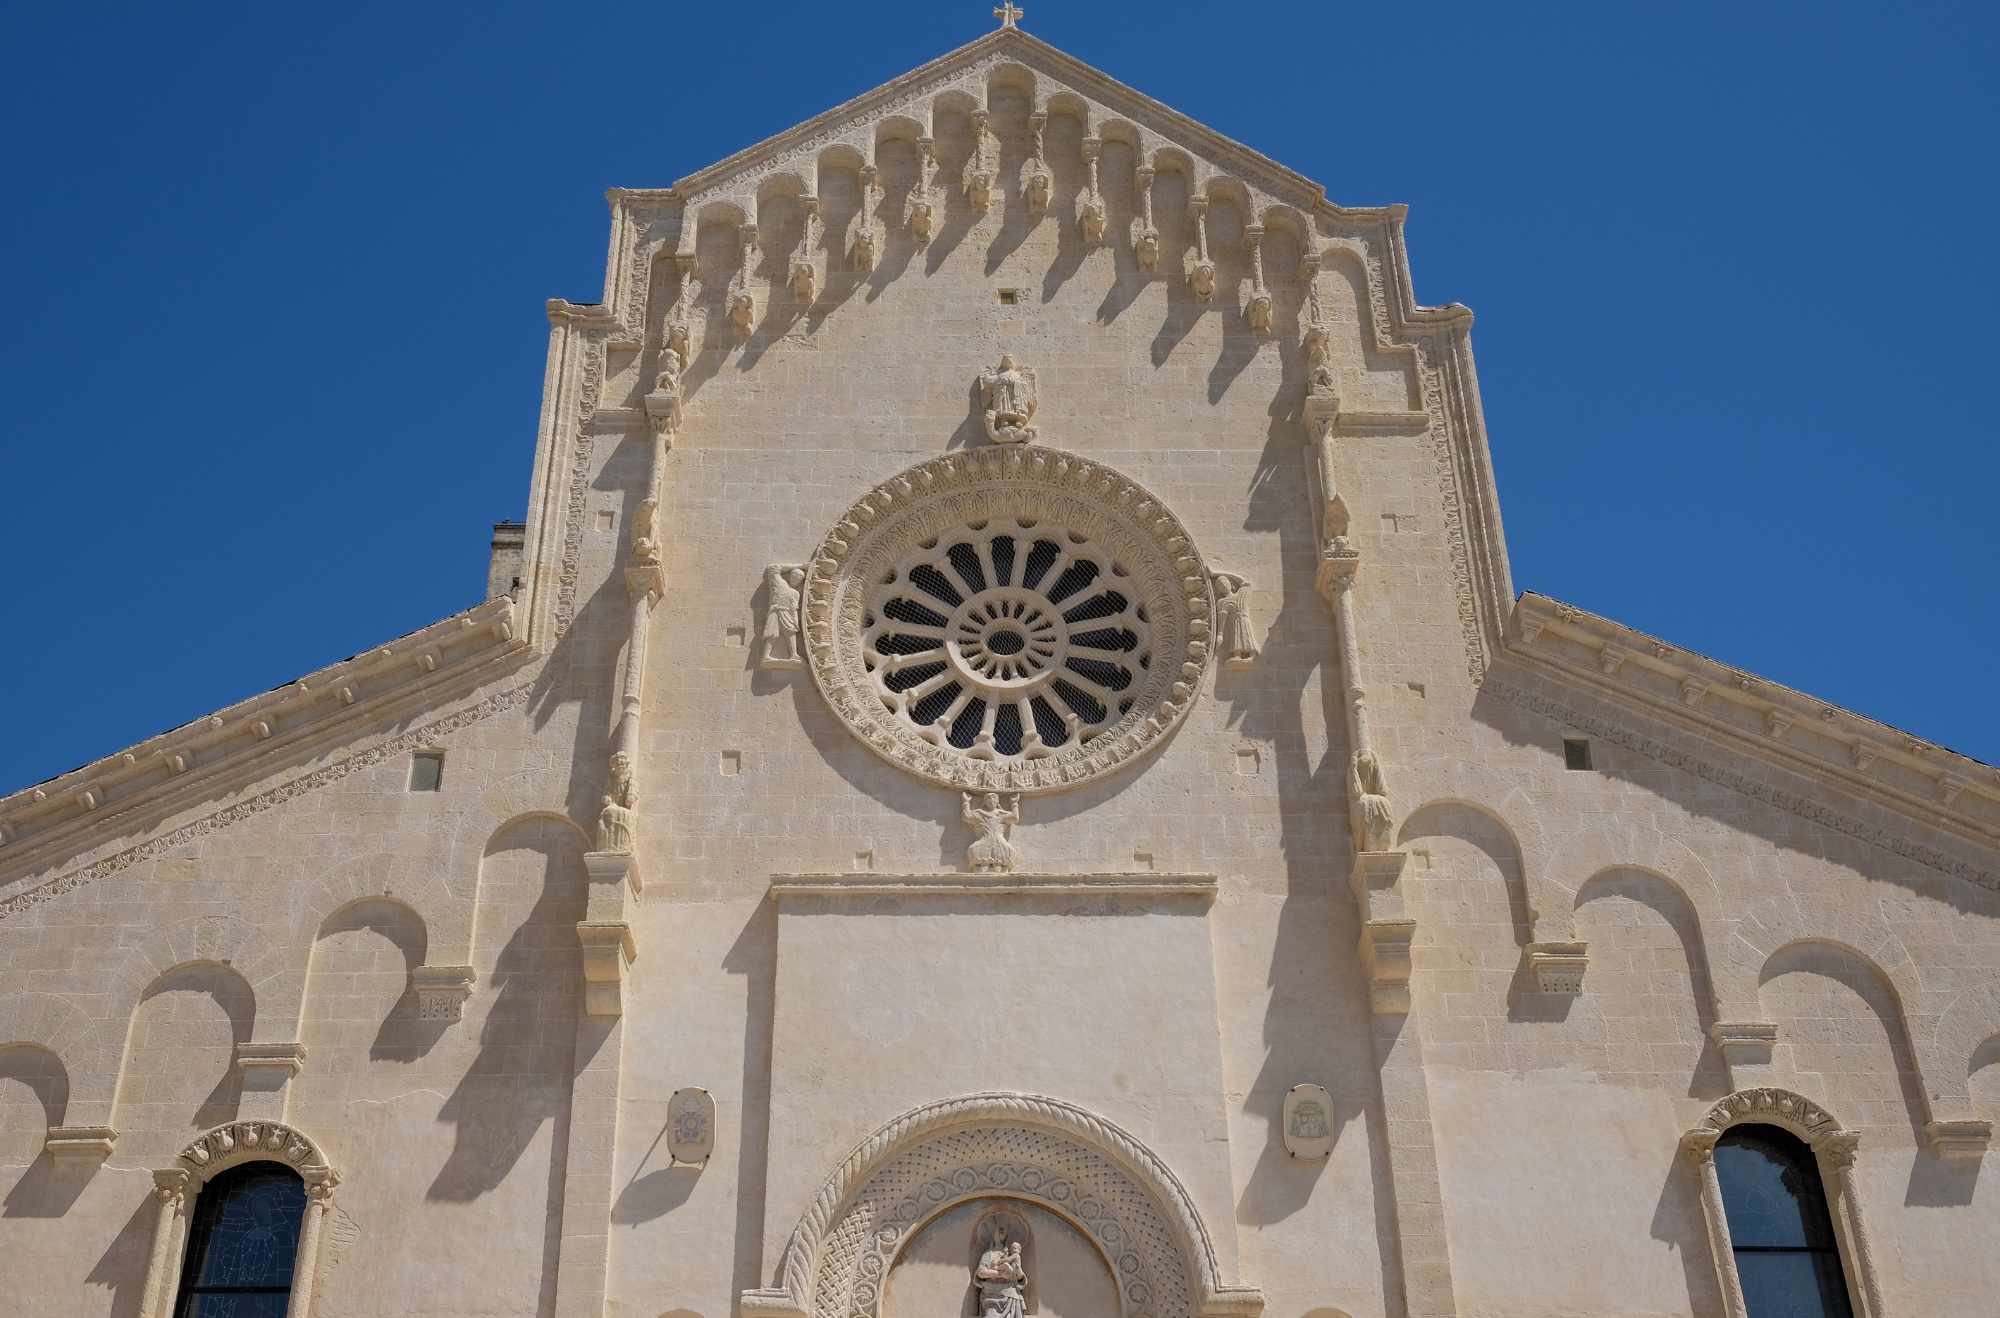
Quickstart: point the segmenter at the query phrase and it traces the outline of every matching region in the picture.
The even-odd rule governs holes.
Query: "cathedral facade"
[[[2000,1088],[2000,778],[1991,767],[1512,584],[1463,307],[1413,299],[1399,209],[1336,206],[1321,187],[1021,32],[1008,5],[998,31],[666,189],[614,190],[602,302],[552,301],[544,400],[525,522],[500,526],[483,604],[0,802],[0,1309],[35,1318],[1259,1318],[1979,1314],[2000,1286],[1995,1174],[1981,1176]]]

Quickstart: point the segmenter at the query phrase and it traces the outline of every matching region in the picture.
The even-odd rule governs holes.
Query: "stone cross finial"
[[[1002,5],[992,11],[995,17],[1000,19],[1002,28],[1012,28],[1016,27],[1020,18],[1024,17],[1024,10],[1009,0]]]

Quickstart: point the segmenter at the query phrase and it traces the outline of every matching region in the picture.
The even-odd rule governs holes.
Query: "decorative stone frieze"
[[[114,1128],[102,1126],[50,1126],[47,1132],[44,1150],[52,1161],[58,1164],[92,1165],[103,1162],[113,1151],[119,1134]]]
[[[1058,792],[1112,771],[1153,747],[1191,708],[1209,659],[1214,613],[1207,572],[1187,531],[1151,493],[1100,464],[1060,451],[1012,446],[955,452],[917,466],[870,491],[828,534],[806,570],[804,631],[814,680],[845,725],[876,753],[919,777],[962,792]],[[1144,649],[1149,665],[1127,663]]]
[[[297,1129],[277,1121],[237,1121],[220,1126],[197,1138],[180,1152],[179,1161],[204,1183],[225,1169],[247,1162],[260,1160],[285,1162],[303,1171],[314,1170],[324,1173],[320,1179],[338,1181],[315,1143]]]
[[[1527,961],[1541,993],[1574,996],[1582,992],[1584,977],[1588,966],[1587,945],[1582,942],[1542,942],[1529,944],[1526,950]]]
[[[412,985],[418,1001],[420,1020],[456,1023],[462,1019],[465,1004],[473,993],[477,975],[471,965],[451,966],[419,966],[412,969]]]
[[[742,1292],[738,1307],[752,1318],[876,1318],[890,1264],[924,1225],[952,1207],[975,1198],[1003,1198],[1037,1204],[1068,1219],[1110,1260],[1120,1313],[1151,1318],[1254,1318],[1264,1308],[1262,1292],[1222,1281],[1212,1241],[1185,1187],[1143,1143],[1098,1115],[1060,1100],[1036,1095],[993,1093],[944,1100],[904,1113],[866,1138],[823,1183],[786,1244],[776,1286]]]

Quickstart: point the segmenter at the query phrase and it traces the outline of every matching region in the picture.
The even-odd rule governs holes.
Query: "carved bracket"
[[[1993,1124],[1990,1120],[1934,1120],[1926,1123],[1924,1130],[1935,1154],[1941,1158],[1954,1159],[1977,1159],[1983,1157],[1991,1141]]]
[[[1361,930],[1358,952],[1369,988],[1372,1008],[1378,1014],[1407,1014],[1411,1005],[1409,986],[1412,968],[1411,952],[1416,926],[1414,919],[1379,919],[1366,921]]]
[[[1711,1025],[1710,1035],[1728,1065],[1765,1065],[1771,1061],[1779,1027],[1769,1022],[1717,1022]]]
[[[47,1132],[44,1150],[53,1162],[60,1164],[94,1164],[103,1162],[113,1151],[118,1135],[114,1128],[93,1126],[50,1126]]]
[[[1586,944],[1582,942],[1545,942],[1529,944],[1526,950],[1526,959],[1541,992],[1574,996],[1581,993],[1588,962]]]
[[[420,1020],[457,1022],[462,1019],[464,1005],[472,994],[476,980],[474,968],[468,965],[455,966],[419,966],[412,969],[413,988],[418,999]]]
[[[602,1017],[622,1015],[622,986],[629,967],[636,958],[636,945],[630,925],[622,921],[583,921],[576,926],[581,947],[585,985],[585,1011],[587,1015]]]

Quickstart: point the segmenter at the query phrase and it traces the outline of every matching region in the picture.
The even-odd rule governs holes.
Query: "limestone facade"
[[[1013,5],[982,40],[664,190],[615,190],[603,301],[552,302],[545,396],[525,526],[499,526],[486,603],[0,802],[0,1226],[12,1313],[170,1318],[204,1185],[248,1162],[290,1166],[304,1185],[292,1318],[503,1315],[848,1318],[1035,1313],[1162,1318],[1742,1314],[1713,1151],[1741,1123],[1791,1131],[1819,1160],[1854,1313],[1980,1313],[2000,1284],[1988,1139],[2000,1096],[2000,784],[1993,769],[1511,584],[1463,308],[1414,302],[1397,207],[1359,209],[1021,32]],[[973,1276],[1002,1237],[1024,1244],[1024,1290]]]

